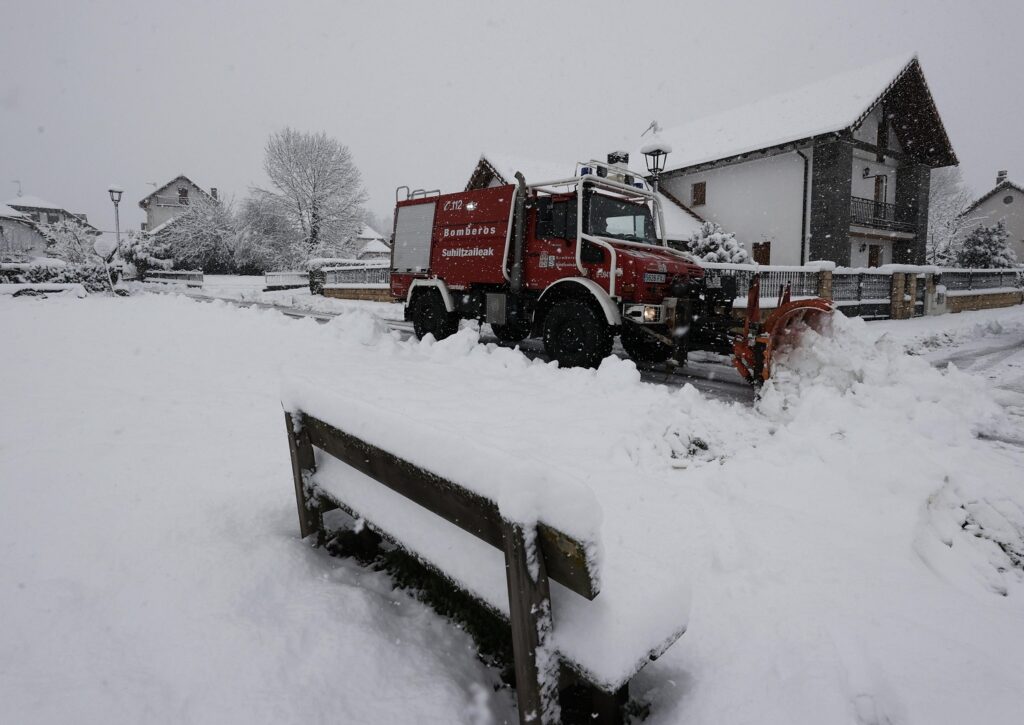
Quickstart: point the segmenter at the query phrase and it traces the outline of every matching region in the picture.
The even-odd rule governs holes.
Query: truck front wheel
[[[612,329],[592,306],[583,301],[575,299],[568,299],[557,303],[548,313],[544,322],[543,337],[546,353],[565,367],[595,367],[611,353],[614,336]]]
[[[493,333],[502,343],[511,344],[519,343],[530,335],[530,327],[528,323],[516,322],[509,324],[501,324],[491,323],[491,328]]]
[[[621,340],[623,347],[631,359],[637,362],[654,363],[660,363],[665,361],[672,355],[672,347],[647,334],[640,325],[630,322],[624,322],[621,333]]]
[[[412,302],[410,313],[416,337],[422,339],[428,334],[432,334],[437,341],[443,339],[457,332],[459,319],[457,314],[448,312],[440,293],[435,290],[428,290],[417,295]]]

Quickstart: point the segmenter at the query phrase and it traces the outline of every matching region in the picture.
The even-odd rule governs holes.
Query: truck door
[[[538,199],[526,248],[525,261],[525,279],[527,288],[542,290],[558,279],[576,275],[575,258],[575,249],[577,226],[577,208],[575,196],[560,197],[542,197]]]

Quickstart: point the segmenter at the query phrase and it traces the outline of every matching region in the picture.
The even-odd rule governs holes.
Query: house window
[[[692,206],[700,206],[706,204],[706,182],[701,182],[693,183],[691,191],[692,191],[691,198]]]
[[[47,224],[55,224],[59,222],[60,218],[58,214],[47,213]]]
[[[753,262],[759,265],[769,265],[771,256],[771,243],[768,242],[753,243]]]
[[[882,249],[881,245],[868,245],[868,267],[873,268],[881,266],[882,262]]]
[[[1013,203],[1014,199],[1013,195],[1007,195],[1007,196],[1003,198],[1003,203],[1008,205],[1009,204]]]
[[[178,193],[178,203],[181,205],[188,205],[188,187],[179,187],[177,191]]]

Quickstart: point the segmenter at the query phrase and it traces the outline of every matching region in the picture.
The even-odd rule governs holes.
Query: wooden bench
[[[202,287],[204,282],[204,274],[200,271],[166,271],[150,270],[145,273],[142,281],[147,282],[152,282],[169,284],[174,283],[185,283],[187,287]]]
[[[503,552],[504,556],[520,723],[561,723],[563,709],[584,713],[583,721],[595,723],[623,723],[628,695],[628,682],[611,692],[583,680],[568,667],[562,667],[551,643],[553,627],[549,578],[589,601],[599,596],[598,578],[588,562],[587,545],[541,522],[532,530],[503,518],[495,502],[309,415],[298,412],[285,414],[301,537],[317,536],[319,546],[325,543],[324,514],[334,509],[341,509],[433,569],[433,564],[402,544],[400,532],[382,530],[362,514],[316,484],[316,448]]]

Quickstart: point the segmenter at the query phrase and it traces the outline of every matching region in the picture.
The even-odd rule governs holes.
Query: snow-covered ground
[[[280,403],[281,377],[321,386],[326,406],[343,399],[365,407],[368,424],[397,415],[395,446],[404,445],[402,417],[452,443],[438,458],[486,447],[498,467],[530,455],[532,465],[566,472],[599,500],[622,503],[589,518],[608,556],[624,547],[659,564],[663,579],[654,589],[686,588],[677,613],[689,622],[686,634],[634,681],[633,696],[651,704],[650,723],[1017,723],[1024,708],[1024,421],[1020,414],[1024,308],[871,325],[838,317],[835,334],[813,338],[792,354],[754,407],[708,399],[690,386],[676,389],[642,383],[629,361],[608,361],[600,371],[566,371],[494,345],[479,345],[471,328],[442,343],[404,341],[354,306],[327,325],[170,294],[122,298],[0,299],[4,416],[0,420],[0,719],[15,722],[497,722],[514,718],[513,698],[475,658],[469,637],[375,575],[297,541],[297,527]],[[679,543],[676,550],[644,551],[648,541]],[[977,375],[933,366],[943,356]]]

